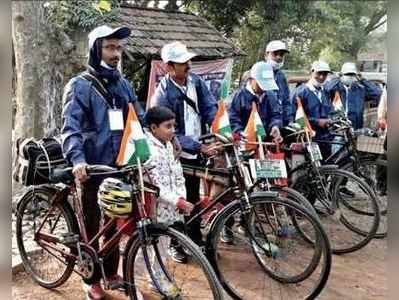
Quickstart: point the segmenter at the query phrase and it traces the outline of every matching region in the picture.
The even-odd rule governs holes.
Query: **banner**
[[[233,58],[225,58],[227,59],[210,60],[206,61],[192,62],[190,71],[200,76],[205,82],[209,90],[214,96],[217,101],[222,97],[226,99],[230,85],[233,63]],[[166,66],[161,60],[152,60],[147,101],[147,109],[154,105],[151,100],[157,86],[166,73]]]

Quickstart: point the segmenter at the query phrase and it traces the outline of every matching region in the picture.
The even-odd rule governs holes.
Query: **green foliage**
[[[103,10],[98,9],[94,6],[100,1],[72,0],[66,1],[50,1],[46,2],[46,11],[48,20],[54,24],[56,24],[62,28],[67,32],[72,32],[77,28],[86,29],[88,30],[96,26],[109,22],[116,21],[120,13],[120,5],[118,0],[109,0],[112,9],[108,12]]]
[[[355,60],[359,51],[365,48],[370,38],[370,33],[383,24],[387,9],[387,1],[300,1],[252,0],[246,1],[214,0],[210,1],[192,0],[187,9],[206,18],[227,36],[232,39],[235,44],[247,53],[247,57],[240,62],[244,65],[234,67],[233,78],[237,79],[242,70],[248,70],[252,64],[259,60],[263,59],[265,47],[269,40],[281,39],[289,44],[290,54],[286,56],[285,69],[300,70],[308,71],[313,60],[324,59],[330,63],[332,68],[337,69],[347,60]]]

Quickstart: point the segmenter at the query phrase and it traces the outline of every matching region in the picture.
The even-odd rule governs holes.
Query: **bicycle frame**
[[[144,187],[133,192],[132,202],[136,203],[136,207],[138,208],[139,216],[137,217],[130,215],[122,225],[118,226],[118,229],[113,236],[109,239],[101,247],[99,242],[99,248],[96,252],[94,245],[114,226],[116,226],[117,218],[111,218],[102,226],[97,234],[89,240],[87,234],[83,211],[80,198],[78,195],[78,190],[74,184],[63,188],[55,193],[50,202],[50,207],[38,229],[34,234],[34,240],[44,249],[60,261],[64,263],[61,259],[45,248],[54,250],[61,254],[62,256],[73,260],[82,259],[81,252],[81,247],[88,247],[95,254],[95,258],[98,262],[102,257],[105,257],[119,241],[124,231],[135,223],[137,224],[137,228],[140,232],[140,237],[146,240],[146,232],[145,227],[152,223],[146,213],[144,207],[145,200],[140,198],[140,191],[146,189]],[[54,234],[45,233],[41,232],[44,225],[57,207],[57,202],[66,201],[68,195],[72,195],[73,205],[77,222],[78,223],[79,233],[71,237],[69,241],[64,241]],[[53,245],[53,243],[67,244],[76,244],[78,252],[78,256],[69,253],[58,247]],[[84,275],[74,269],[74,272],[84,277]],[[111,174],[115,174],[115,172],[108,172]],[[57,221],[60,220],[58,216]],[[130,179],[133,181],[133,177]]]

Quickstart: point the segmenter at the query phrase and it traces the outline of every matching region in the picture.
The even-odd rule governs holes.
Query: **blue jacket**
[[[339,92],[341,100],[346,112],[349,119],[352,123],[354,129],[358,129],[363,127],[363,119],[364,107],[365,101],[373,101],[376,105],[380,98],[382,92],[379,87],[372,83],[363,79],[360,82],[353,84],[348,93],[347,93],[345,88],[342,82],[338,78],[334,78],[326,83],[325,87],[331,101],[334,99],[335,93],[337,91]]]
[[[288,125],[290,118],[291,108],[290,93],[288,85],[287,80],[283,71],[279,70],[275,70],[274,73],[274,77],[276,82],[279,89],[276,93],[281,105],[282,105],[282,116],[283,124],[284,126]]]
[[[296,98],[298,95],[302,102],[305,113],[308,118],[313,130],[317,131],[316,132],[316,138],[320,138],[328,135],[328,129],[322,128],[318,125],[318,119],[324,119],[328,118],[330,113],[332,109],[332,105],[327,93],[322,87],[321,91],[322,91],[321,102],[313,91],[305,84],[302,84],[293,91],[291,96],[292,110],[290,118],[290,122],[294,122],[297,107],[297,103]]]
[[[282,123],[282,109],[274,91],[266,91],[260,98],[252,93],[244,86],[237,91],[232,100],[229,110],[229,116],[231,127],[234,132],[240,132],[245,130],[252,108],[252,103],[256,101],[258,111],[261,119],[267,133],[273,126],[281,127]]]
[[[170,109],[176,114],[176,135],[184,151],[191,154],[200,154],[201,143],[185,135],[184,110],[185,95],[183,93],[166,75],[161,81],[158,86],[153,97],[156,105],[168,107]],[[208,89],[205,82],[196,74],[190,73],[190,75],[195,85],[196,89],[198,104],[197,102],[200,118],[201,116],[201,124],[202,134],[205,134],[207,130],[206,125],[210,126],[214,118],[218,108],[217,103],[214,97]]]
[[[83,162],[90,164],[97,164],[114,165],[119,149],[123,132],[122,130],[116,131],[110,131],[108,111],[111,107],[106,101],[94,88],[90,82],[80,76],[76,76],[69,81],[65,88],[63,98],[63,111],[62,146],[64,155],[69,162],[73,165]],[[125,79],[121,77],[118,81],[111,82],[106,86],[115,99],[116,108],[121,109],[124,117],[124,121],[126,121],[128,109],[128,102],[133,103],[138,117],[142,122],[144,113],[129,82]]]

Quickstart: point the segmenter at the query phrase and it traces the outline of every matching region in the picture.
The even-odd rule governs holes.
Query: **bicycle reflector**
[[[98,203],[101,210],[108,216],[112,218],[116,218],[127,217],[132,211],[132,201],[131,203],[132,185],[127,184],[120,180],[115,178],[105,178],[100,185],[98,193]]]

